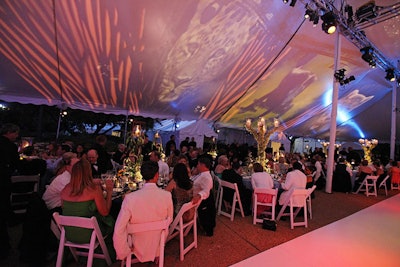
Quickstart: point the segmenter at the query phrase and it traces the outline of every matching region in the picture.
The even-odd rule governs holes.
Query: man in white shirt
[[[148,161],[142,164],[141,169],[141,174],[146,182],[142,189],[125,195],[115,226],[114,231],[113,240],[118,259],[122,260],[126,258],[132,251],[140,262],[154,261],[157,256],[156,252],[159,244],[159,233],[156,232],[138,233],[132,236],[133,248],[129,247],[127,242],[128,238],[127,227],[128,223],[141,223],[165,220],[168,218],[173,218],[173,206],[171,193],[162,189],[158,188],[156,184],[159,178],[158,169],[158,165],[156,162]]]
[[[76,158],[76,154],[69,152],[63,154],[63,159],[67,162],[69,162],[69,164],[65,166],[65,171],[54,178],[50,185],[47,187],[45,192],[42,197],[48,209],[56,211],[56,209],[61,209],[61,198],[60,193],[64,188],[70,181],[71,177],[71,171],[74,164],[80,160]]]
[[[154,162],[157,162],[159,167],[159,176],[163,182],[167,183],[169,179],[169,168],[168,164],[161,159],[161,154],[157,151],[152,151],[150,155],[150,160]]]
[[[198,213],[200,224],[206,233],[207,236],[213,236],[213,231],[216,224],[216,213],[214,197],[211,191],[213,187],[213,181],[212,177],[210,173],[211,164],[210,160],[206,157],[199,157],[197,165],[197,175],[192,176],[191,179],[193,182],[193,198],[192,202],[196,203],[201,200],[202,201],[198,209]]]

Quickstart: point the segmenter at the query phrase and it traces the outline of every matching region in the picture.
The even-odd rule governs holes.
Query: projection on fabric
[[[287,134],[312,136],[323,138],[329,135],[331,104],[325,100],[332,97],[333,75],[334,36],[327,35],[321,29],[304,20],[304,6],[298,4],[292,8],[280,1],[238,0],[196,1],[164,0],[142,1],[129,0],[111,1],[77,1],[27,0],[23,1],[3,1],[0,5],[0,88],[1,100],[54,105],[64,103],[69,107],[108,113],[141,115],[164,119],[198,120],[203,119],[214,122],[216,127],[242,128],[247,118],[255,120],[262,115],[267,122],[278,117],[282,130]],[[358,48],[344,39],[342,43],[341,64],[356,80],[340,89],[339,98],[338,126],[342,135],[353,138],[363,137],[365,130],[357,118],[363,111],[384,97],[390,90],[390,86],[375,90],[386,83],[380,70],[370,70],[362,59]]]

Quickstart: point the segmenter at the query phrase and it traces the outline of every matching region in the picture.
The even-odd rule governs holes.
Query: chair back
[[[132,235],[140,233],[159,231],[160,233],[160,237],[158,249],[158,254],[155,250],[155,255],[159,254],[158,262],[160,267],[162,267],[164,263],[164,251],[166,239],[168,233],[168,229],[171,222],[171,218],[167,218],[167,219],[159,221],[141,223],[127,224],[128,239],[128,243],[131,247],[133,246],[132,241]],[[131,266],[132,262],[132,255],[135,252],[131,252],[127,257],[125,261],[127,266]],[[134,262],[139,262],[136,258]]]
[[[219,176],[215,175],[214,176],[214,182],[215,198],[215,207],[218,208],[219,198],[221,191],[221,180]]]
[[[391,176],[387,175],[385,177],[381,182],[378,187],[378,189],[382,188],[383,186],[385,190],[385,194],[387,197],[387,181],[390,177]]]
[[[236,183],[232,183],[222,180],[220,180],[221,186],[221,190],[219,196],[218,211],[218,215],[223,215],[229,217],[233,222],[235,212],[236,210],[236,203],[238,203],[239,207],[238,211],[240,211],[243,218],[244,216],[245,218],[238,188]],[[233,198],[231,203],[226,203],[225,207],[228,209],[230,206],[230,213],[226,212],[222,210],[222,206],[224,190],[226,188],[234,190]]]
[[[263,214],[269,215],[271,216],[271,220],[275,220],[275,209],[277,198],[277,189],[271,189],[252,187],[254,188],[253,195],[253,224],[259,223],[263,223],[263,219],[259,218],[257,218],[257,207],[260,206],[265,206],[270,207],[271,211],[264,211]],[[267,202],[261,202],[259,198],[259,194],[268,195],[271,197],[271,201],[266,203]]]
[[[57,260],[56,265],[58,267],[62,267],[64,248],[69,247],[76,261],[78,261],[78,256],[84,256],[88,257],[87,266],[92,266],[93,262],[93,258],[105,259],[108,265],[112,263],[102,234],[96,218],[94,216],[90,218],[74,216],[67,216],[61,215],[57,212],[53,213],[53,217],[57,225],[60,230],[60,240]],[[66,227],[74,227],[88,229],[92,230],[91,238],[89,243],[78,243],[72,242],[67,238],[66,231]],[[94,250],[100,245],[103,254],[98,253],[94,253]],[[78,249],[83,249],[86,251],[76,250]]]
[[[11,180],[12,186],[10,198],[11,207],[15,213],[26,213],[27,208],[30,198],[33,194],[38,192],[38,186],[40,179],[40,175],[39,174],[35,175],[27,175],[11,176]]]
[[[167,242],[172,239],[178,235],[180,236],[180,260],[183,261],[184,259],[184,255],[193,248],[197,248],[197,210],[201,202],[201,200],[195,204],[192,202],[185,203],[181,208],[174,220],[169,227],[169,233],[167,238]],[[188,235],[188,234],[191,229],[193,229],[193,241],[185,246],[184,237]],[[188,221],[184,221],[183,217],[185,213],[190,212],[193,208],[194,216]]]
[[[311,187],[313,188],[305,189],[291,189],[289,192],[289,197],[282,207],[277,217],[278,222],[282,216],[290,216],[291,229],[294,229],[295,226],[303,226],[308,227],[307,202],[307,198],[311,195],[316,186]],[[295,218],[303,207],[304,217],[303,215],[304,221],[295,221]],[[286,206],[289,206],[290,211],[289,213],[285,212]]]

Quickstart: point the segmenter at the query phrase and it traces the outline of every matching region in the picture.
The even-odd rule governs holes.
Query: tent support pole
[[[332,182],[334,163],[335,146],[336,138],[337,120],[336,122],[337,116],[338,99],[339,83],[334,78],[333,80],[332,103],[331,114],[330,133],[329,144],[329,148],[327,161],[328,161],[327,169],[326,182],[326,186],[325,191],[328,193],[332,193]],[[334,74],[338,70],[340,63],[341,41],[339,32],[339,28],[336,32],[335,55],[334,70]]]
[[[396,105],[397,101],[397,93],[398,83],[396,82],[394,82],[392,92],[392,108],[391,123],[391,127],[390,146],[390,157],[391,159],[395,159],[396,133],[396,112],[398,112]]]
[[[62,112],[60,108],[58,123],[56,135],[56,142],[57,140],[58,142],[60,129],[62,117]]]
[[[128,119],[128,112],[126,115],[125,122],[124,137],[124,144],[126,144],[127,137],[127,133]]]

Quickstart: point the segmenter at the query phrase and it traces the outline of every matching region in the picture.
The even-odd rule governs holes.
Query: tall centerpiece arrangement
[[[271,135],[278,130],[279,125],[279,121],[276,119],[274,119],[273,126],[271,129],[267,129],[266,125],[265,124],[265,120],[262,116],[258,121],[257,123],[257,127],[255,130],[252,126],[252,124],[251,119],[247,119],[246,122],[245,126],[246,130],[252,134],[255,139],[257,143],[258,153],[256,160],[258,162],[264,167],[265,167],[266,163],[266,153],[265,151],[269,142],[270,138]]]
[[[370,140],[361,138],[360,140],[359,138],[359,143],[360,143],[364,152],[364,159],[367,160],[369,161],[367,162],[372,162],[372,160],[371,156],[373,148],[377,147],[378,141],[379,140],[375,139]]]

